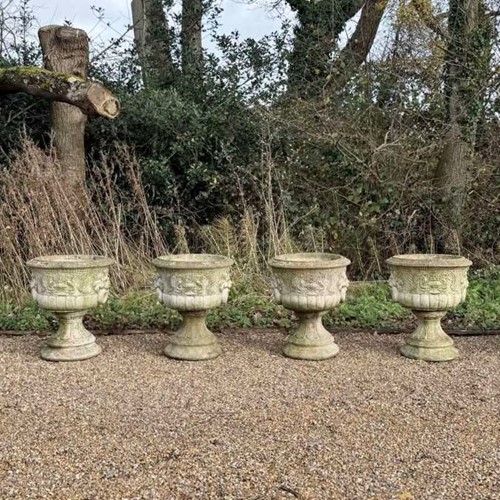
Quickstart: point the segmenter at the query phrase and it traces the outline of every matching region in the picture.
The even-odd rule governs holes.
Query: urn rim
[[[183,269],[187,270],[194,269],[210,269],[229,268],[234,263],[233,259],[222,255],[197,253],[186,253],[182,254],[173,254],[160,256],[153,260],[153,265],[158,268],[171,269]]]
[[[330,269],[347,267],[351,263],[349,259],[338,254],[314,252],[304,252],[302,253],[294,253],[277,255],[269,261],[269,265],[274,268],[303,269]]]
[[[68,254],[66,255],[47,255],[34,258],[26,262],[26,265],[31,268],[38,269],[78,269],[101,268],[109,267],[110,265],[114,264],[114,260],[105,256],[89,254]]]
[[[472,261],[462,256],[453,254],[399,254],[401,255],[396,255],[386,260],[386,263],[391,267],[425,268],[467,268],[472,265]]]

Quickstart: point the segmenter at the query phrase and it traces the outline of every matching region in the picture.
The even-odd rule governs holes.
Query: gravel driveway
[[[280,356],[284,333],[271,330],[229,330],[219,335],[225,353],[216,360],[196,363],[172,361],[160,354],[168,338],[167,334],[145,334],[99,337],[103,355],[80,363],[54,364],[37,358],[43,339],[36,336],[0,337],[0,499],[188,499],[192,498],[265,499],[291,498],[312,499],[500,499],[500,336],[456,338],[464,359],[450,363],[434,364],[408,360],[397,354],[402,336],[355,333],[336,334],[341,350],[336,358],[322,362],[301,362]]]

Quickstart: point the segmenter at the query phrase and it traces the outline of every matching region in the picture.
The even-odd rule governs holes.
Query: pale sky
[[[126,26],[132,24],[130,6],[130,0],[34,0],[33,4],[37,20],[40,25],[55,24],[63,24],[65,20],[70,20],[73,26],[86,30],[91,38],[96,41],[119,36],[124,32]],[[243,38],[249,37],[257,39],[279,29],[281,25],[281,20],[276,12],[272,13],[262,5],[252,5],[232,0],[221,0],[223,11],[220,17],[221,31],[228,33],[235,30],[239,31]],[[104,22],[99,20],[91,8],[92,5],[104,8],[105,12]]]
[[[131,0],[32,0],[32,5],[39,27],[50,24],[63,24],[66,20],[70,21],[74,27],[82,28],[89,34],[92,45],[96,50],[106,45],[110,38],[116,38],[122,35],[132,23],[130,4]],[[294,16],[288,7],[286,1],[281,1],[281,12],[272,11],[265,6],[277,2],[274,0],[215,0],[220,2],[223,11],[219,17],[220,33],[229,33],[233,31],[238,31],[242,39],[247,38],[259,39],[264,36],[279,30],[284,20],[293,20]],[[347,23],[345,31],[340,37],[339,46],[343,45],[354,29],[359,17],[359,13]],[[383,48],[386,36],[383,21],[374,49],[378,46]],[[92,6],[104,9],[104,15],[102,19],[92,10]],[[212,49],[209,35],[205,35],[203,43],[208,50]],[[13,0],[11,6],[14,10],[21,0]],[[176,8],[180,9],[181,0],[175,0]],[[127,35],[128,40],[132,41],[132,30]]]

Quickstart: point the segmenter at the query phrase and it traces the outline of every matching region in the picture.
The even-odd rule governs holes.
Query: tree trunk
[[[297,24],[294,30],[295,38],[289,62],[288,81],[290,91],[305,97],[319,93],[326,84],[332,68],[332,54],[336,46],[339,35],[343,30],[348,20],[356,14],[363,5],[364,0],[320,0],[316,1],[300,0],[287,0],[290,6],[297,14]]]
[[[19,92],[25,92],[34,96],[65,103],[78,107],[84,114],[89,115],[97,114],[107,118],[115,119],[118,115],[120,108],[119,102],[113,94],[98,82],[84,80],[74,75],[67,75],[33,67],[16,67],[12,68],[0,68],[0,95]]]
[[[171,6],[172,1],[156,0],[132,0],[131,4],[134,28],[134,35],[145,86],[152,88],[167,88],[173,84],[176,76],[176,69],[172,57],[172,49],[174,34],[169,26],[163,5]]]
[[[146,8],[145,4],[146,0],[132,0],[131,5],[132,18],[134,35],[135,46],[137,51],[141,67],[144,72],[145,64],[146,33]]]
[[[63,176],[62,180],[66,183],[68,187],[75,190],[81,188],[85,182],[85,160],[84,135],[87,118],[80,108],[64,103],[54,102],[51,106],[51,113],[53,141],[59,163],[62,169]],[[46,69],[59,73],[75,75],[84,80],[87,78],[89,62],[89,44],[86,32],[82,30],[65,26],[48,26],[40,28],[38,32]]]
[[[203,5],[202,0],[183,0],[182,5],[182,30],[181,34],[182,56],[182,69],[184,77],[190,80],[194,80],[197,82],[202,82],[203,74],[202,27]]]
[[[361,15],[354,32],[338,56],[333,64],[328,85],[327,90],[331,92],[343,88],[351,77],[354,71],[358,68],[365,62],[372,47],[381,21],[387,5],[387,0],[366,0],[361,11]]]
[[[450,0],[450,7],[448,23],[448,44],[445,62],[444,85],[447,115],[447,128],[444,134],[442,151],[435,173],[437,216],[436,238],[437,250],[441,252],[460,253],[464,223],[464,209],[466,205],[471,176],[477,125],[483,105],[483,93],[488,78],[492,44],[492,26],[482,0]]]

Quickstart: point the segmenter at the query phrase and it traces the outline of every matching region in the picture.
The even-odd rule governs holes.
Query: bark
[[[442,25],[441,16],[437,17],[428,7],[423,0],[412,0],[411,4],[414,8],[424,25],[431,30],[443,40],[447,40],[448,36],[446,30]]]
[[[182,67],[183,75],[189,79],[194,79],[201,82],[203,75],[203,60],[202,37],[202,27],[203,5],[202,0],[183,0],[182,5],[182,30],[181,35],[182,57]]]
[[[340,89],[345,85],[355,70],[365,62],[372,47],[387,5],[387,0],[366,0],[361,12],[360,18],[354,32],[334,63],[331,73],[327,90],[332,91]]]
[[[145,4],[146,0],[132,0],[131,5],[131,9],[133,26],[135,46],[137,50],[141,67],[143,66],[145,56],[146,34],[146,18],[145,13],[146,9]]]
[[[134,28],[134,35],[145,86],[152,88],[166,88],[172,85],[175,79],[176,71],[172,56],[173,34],[172,30],[169,26],[165,12],[163,0],[132,0],[131,4]]]
[[[0,95],[10,93],[25,92],[34,96],[69,104],[78,108],[86,115],[100,115],[104,117],[113,119],[118,116],[120,107],[119,102],[110,91],[97,82],[83,80],[75,75],[68,75],[38,68],[28,67],[0,68]]]
[[[464,226],[464,211],[467,200],[473,163],[477,124],[483,108],[484,90],[488,78],[491,55],[493,30],[482,0],[450,0],[450,7],[448,25],[448,44],[445,63],[444,84],[447,114],[447,127],[443,137],[443,146],[435,174],[437,217],[436,239],[438,251],[456,253],[460,252],[462,235]]]
[[[363,6],[364,0],[320,0],[312,2],[307,0],[287,0],[290,6],[297,13],[297,24],[294,30],[295,37],[292,52],[290,56],[288,79],[290,91],[307,97],[318,93],[326,83],[332,68],[332,55],[337,43],[338,37],[345,27],[347,21],[353,17]]]
[[[78,188],[84,185],[85,179],[85,161],[84,136],[87,117],[79,108],[65,103],[55,102],[51,104],[51,114],[53,141],[59,163],[63,171],[64,180],[70,188]],[[47,26],[41,28],[38,32],[44,59],[44,68],[54,72],[75,75],[83,80],[87,78],[89,62],[89,44],[86,32],[82,30],[65,26]]]

